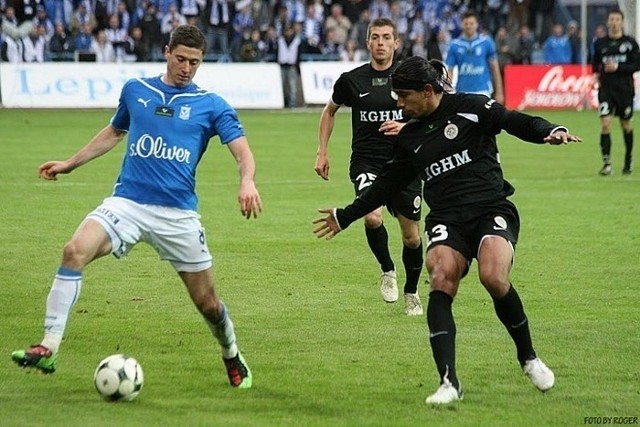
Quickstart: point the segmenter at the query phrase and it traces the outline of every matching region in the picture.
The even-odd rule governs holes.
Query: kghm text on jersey
[[[425,173],[427,177],[425,181],[429,181],[435,177],[441,174],[450,170],[455,169],[465,164],[470,163],[472,159],[470,157],[468,153],[468,149],[466,149],[461,152],[451,155],[432,163],[425,169]]]
[[[360,111],[360,122],[382,122],[390,120],[399,121],[403,119],[402,110],[385,110],[381,111]]]

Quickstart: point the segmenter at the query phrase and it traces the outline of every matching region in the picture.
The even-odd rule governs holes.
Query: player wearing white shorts
[[[82,149],[65,161],[49,161],[39,167],[40,178],[54,181],[59,174],[68,173],[111,150],[129,133],[121,171],[115,185],[113,194],[85,218],[63,250],[61,264],[54,279],[46,304],[45,333],[40,344],[12,353],[12,358],[19,366],[36,368],[46,373],[55,372],[58,352],[71,310],[79,295],[82,282],[82,269],[92,261],[111,253],[119,258],[125,255],[139,242],[146,242],[154,248],[162,259],[170,262],[186,286],[192,300],[220,345],[230,384],[234,387],[247,388],[252,386],[252,375],[237,346],[233,324],[225,306],[216,294],[213,278],[212,260],[197,210],[198,199],[195,193],[196,168],[212,137],[218,135],[222,143],[227,146],[237,163],[240,175],[239,201],[241,213],[248,219],[261,211],[261,199],[254,183],[255,161],[236,113],[221,97],[198,88],[192,81],[206,51],[205,37],[195,26],[183,25],[174,30],[164,52],[167,63],[166,74],[157,77],[130,79],[123,87],[117,109],[109,124],[103,129]]]

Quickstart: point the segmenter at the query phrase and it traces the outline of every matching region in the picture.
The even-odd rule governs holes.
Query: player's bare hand
[[[39,166],[38,170],[38,174],[40,178],[47,180],[57,180],[57,174],[65,174],[71,172],[72,169],[68,167],[66,162],[58,161],[49,161]]]
[[[325,155],[318,154],[316,160],[315,167],[314,169],[317,174],[318,175],[325,180],[329,180],[329,174],[330,166],[329,161],[327,156]]]
[[[313,220],[313,224],[319,225],[313,231],[315,235],[319,238],[324,238],[328,240],[332,239],[333,237],[341,231],[334,214],[335,210],[335,209],[325,208],[317,210],[322,214],[326,214],[325,216]]]
[[[566,144],[572,142],[580,142],[583,140],[579,136],[571,134],[567,132],[559,130],[553,133],[544,139],[544,141],[550,144],[555,145]]]
[[[258,214],[262,211],[262,204],[260,196],[253,182],[242,184],[238,196],[238,201],[241,213],[246,219],[257,218]]]
[[[380,127],[379,126],[379,131],[388,136],[394,136],[398,134],[403,127],[407,124],[405,123],[390,120],[382,123]]]

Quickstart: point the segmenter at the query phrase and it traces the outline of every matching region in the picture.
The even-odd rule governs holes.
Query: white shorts
[[[212,258],[207,245],[204,229],[200,221],[200,215],[194,211],[161,206],[140,204],[121,197],[108,197],[93,211],[86,216],[85,221],[89,218],[100,223],[110,238],[112,246],[111,252],[117,259],[127,255],[138,242],[145,242],[151,245],[159,255],[161,259],[169,261],[178,272],[197,272],[205,270],[212,266]]]

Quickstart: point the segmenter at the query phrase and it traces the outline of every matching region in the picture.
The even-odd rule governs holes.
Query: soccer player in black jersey
[[[599,173],[604,176],[612,174],[611,159],[611,139],[610,135],[612,115],[619,116],[624,138],[625,152],[623,174],[630,174],[632,170],[633,130],[630,122],[634,108],[634,88],[633,73],[640,70],[640,50],[635,39],[623,33],[623,13],[617,9],[609,12],[607,21],[608,35],[594,41],[592,69],[600,84],[598,95],[599,103],[599,114],[601,118],[601,131],[600,142],[603,166]]]
[[[392,74],[392,85],[402,111],[413,118],[400,130],[397,153],[365,193],[344,209],[320,209],[326,216],[315,220],[317,237],[331,238],[358,218],[375,209],[417,177],[424,181],[424,198],[430,210],[426,217],[425,228],[428,239],[426,263],[431,285],[427,313],[431,347],[441,382],[436,392],[425,400],[431,404],[446,404],[462,399],[462,389],[456,373],[455,358],[455,340],[456,328],[452,313],[452,304],[461,280],[466,274],[473,259],[477,258],[479,279],[492,298],[496,313],[515,343],[519,363],[536,388],[544,392],[554,386],[555,375],[537,356],[532,344],[528,322],[521,300],[509,279],[519,232],[519,217],[516,206],[507,199],[514,193],[514,188],[503,178],[495,136],[502,130],[529,142],[559,144],[581,140],[563,127],[552,124],[541,118],[507,110],[493,99],[477,94],[449,93],[451,88],[444,64],[439,61],[413,57],[404,61]]]
[[[374,181],[385,163],[393,157],[397,133],[404,123],[402,110],[397,107],[390,83],[391,70],[398,64],[394,60],[394,52],[398,47],[398,38],[395,24],[390,19],[376,19],[368,26],[367,46],[372,58],[369,63],[342,74],[334,86],[332,97],[324,107],[319,124],[317,156],[315,166],[316,173],[327,181],[329,177],[328,143],[334,126],[336,113],[342,105],[351,106],[352,128],[352,152],[349,174],[357,195],[362,194]],[[423,311],[417,288],[423,264],[423,252],[419,226],[422,201],[421,197],[422,183],[417,179],[386,201],[387,208],[397,219],[400,225],[403,243],[402,259],[406,273],[404,289],[405,311],[406,315],[421,315]],[[364,216],[365,231],[368,243],[382,270],[380,290],[385,301],[391,303],[399,299],[395,267],[388,248],[388,234],[383,222],[382,208],[378,207]]]

